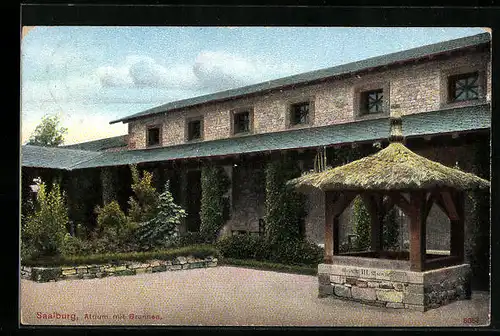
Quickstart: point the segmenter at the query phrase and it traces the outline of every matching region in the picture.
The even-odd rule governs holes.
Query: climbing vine
[[[300,175],[300,171],[293,161],[285,157],[281,157],[268,163],[265,171],[266,177],[266,195],[265,206],[266,242],[272,246],[278,244],[287,244],[301,238],[301,228],[304,224],[305,216],[305,200],[303,195],[298,193],[291,187],[286,184],[287,181]]]
[[[202,190],[200,218],[201,219],[200,232],[206,242],[214,242],[217,238],[220,231],[223,227],[226,220],[224,214],[224,210],[228,205],[226,204],[227,200],[224,195],[229,188],[230,184],[229,178],[222,167],[207,165],[202,168],[201,175],[201,186]]]

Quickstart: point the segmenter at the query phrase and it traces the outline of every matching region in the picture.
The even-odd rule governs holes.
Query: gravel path
[[[223,266],[211,268],[84,280],[72,280],[44,283],[21,280],[21,320],[23,324],[78,325],[149,325],[260,326],[475,326],[489,324],[489,295],[483,292],[473,293],[472,300],[460,301],[424,313],[415,311],[380,308],[329,298],[318,299],[317,294],[317,277]],[[471,324],[464,324],[464,318],[470,318]]]

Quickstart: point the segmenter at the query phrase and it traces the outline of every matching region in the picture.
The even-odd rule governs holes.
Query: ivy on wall
[[[220,231],[224,226],[226,219],[224,215],[224,210],[227,206],[224,194],[228,191],[230,184],[229,178],[222,167],[210,165],[202,166],[201,177],[201,189],[202,187],[200,218],[201,219],[200,232],[206,242],[214,242],[217,238]]]
[[[266,242],[272,246],[278,244],[287,244],[301,238],[301,228],[304,224],[306,214],[305,209],[305,196],[296,192],[292,187],[286,185],[287,181],[300,175],[300,171],[294,162],[287,157],[281,157],[268,163],[265,171],[266,177],[266,195],[265,206]]]

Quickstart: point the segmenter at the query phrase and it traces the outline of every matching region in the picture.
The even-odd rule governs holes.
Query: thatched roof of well
[[[405,190],[432,189],[438,187],[448,187],[460,190],[466,190],[490,187],[490,182],[475,175],[451,168],[430,160],[413,152],[399,142],[391,142],[389,146],[374,154],[347,164],[321,172],[308,174],[289,181],[289,183],[299,189],[307,187],[315,187],[324,191],[337,190]]]

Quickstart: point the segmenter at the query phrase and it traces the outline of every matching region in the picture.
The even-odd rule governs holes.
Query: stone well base
[[[330,264],[320,264],[318,268],[319,288],[319,297],[333,296],[340,299],[350,300],[384,307],[412,309],[423,311],[445,305],[455,300],[470,299],[471,292],[470,283],[471,272],[470,265],[464,264],[422,272],[416,272],[405,270],[399,270]]]

